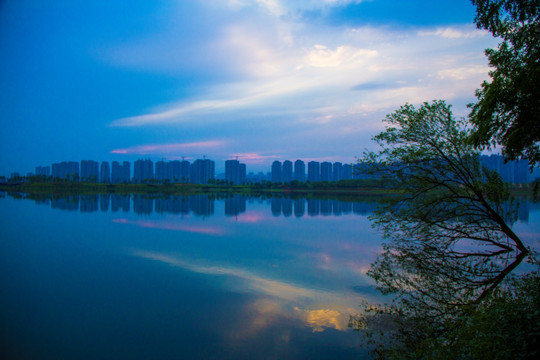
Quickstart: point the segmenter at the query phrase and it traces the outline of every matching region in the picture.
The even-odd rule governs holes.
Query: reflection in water
[[[246,212],[246,202],[247,198],[243,196],[239,195],[234,195],[225,199],[225,215],[230,216],[237,216],[242,213]]]
[[[113,194],[87,195],[69,195],[65,196],[47,195],[30,195],[26,196],[21,194],[7,193],[13,197],[27,197],[41,204],[50,205],[55,209],[84,212],[109,211],[116,212],[120,211],[129,212],[132,204],[134,212],[138,215],[150,215],[154,212],[161,214],[179,214],[186,215],[192,213],[197,216],[212,216],[215,211],[215,201],[221,199],[215,195],[195,195],[183,196],[151,197],[147,195]],[[306,202],[307,204],[307,215],[311,217],[320,216],[336,216],[352,214],[365,216],[371,214],[377,206],[377,202],[349,201],[344,201],[333,199],[274,197],[269,199],[272,216],[278,217],[282,216],[287,217],[293,216],[302,217],[306,215]],[[235,194],[224,197],[225,207],[225,216],[237,216],[246,212],[248,202],[252,197],[244,195]],[[527,223],[529,219],[530,210],[540,208],[540,204],[534,204],[524,200],[518,207],[517,220]]]
[[[121,210],[124,212],[129,212],[130,210],[130,195],[112,194],[111,197],[111,209],[113,212],[117,212]]]
[[[14,339],[7,345],[13,353],[20,351],[23,355],[10,358],[99,358],[113,347],[117,350],[110,358],[200,358],[249,359],[262,352],[266,358],[292,359],[296,358],[345,359],[365,358],[357,334],[348,328],[349,315],[357,312],[362,301],[382,302],[366,273],[381,248],[380,238],[366,217],[375,207],[376,203],[287,197],[262,198],[238,195],[152,196],[117,194],[67,196],[10,194],[13,199],[0,199],[0,274],[6,274],[0,294],[0,338]],[[528,224],[523,231],[538,232],[534,226]],[[538,216],[536,212],[530,215],[532,224]],[[33,199],[38,206],[20,199]],[[29,217],[33,219],[32,227],[27,226]],[[126,336],[111,338],[112,333]]]
[[[224,266],[223,265],[215,266],[195,263],[191,260],[186,260],[171,255],[140,250],[133,250],[132,255],[139,257],[165,263],[171,266],[177,267],[201,274],[231,277],[235,279],[235,283],[244,291],[248,289],[266,297],[270,297],[276,300],[257,300],[252,306],[257,310],[258,314],[254,321],[255,328],[259,329],[271,323],[270,319],[277,316],[301,320],[315,332],[321,332],[328,328],[342,331],[347,329],[350,314],[354,312],[355,300],[352,291],[347,294],[323,290],[305,286],[301,286],[258,275],[249,270]],[[286,308],[283,303],[304,304]],[[306,304],[310,304],[311,309],[305,308]],[[282,302],[275,301],[279,298]]]
[[[138,215],[164,214],[187,215],[191,213],[197,216],[210,216],[215,214],[215,204],[220,198],[213,195],[201,195],[154,197],[147,195],[116,194],[87,195],[68,195],[64,196],[48,195],[30,195],[26,196],[40,204],[50,205],[54,209],[73,211],[78,211],[88,213],[99,211],[104,212],[130,212],[131,208]],[[338,216],[345,214],[367,215],[374,211],[377,206],[377,202],[341,201],[336,199],[298,198],[294,199],[289,197],[273,197],[268,200],[272,215],[276,217],[289,217],[293,215],[298,218],[306,215],[306,202],[307,204],[307,215],[311,217],[322,216]],[[224,197],[225,215],[230,216],[237,216],[246,212],[248,200],[253,197],[236,194]],[[524,218],[528,218],[528,209],[525,205],[520,211],[520,215]],[[16,194],[22,198],[26,195]]]

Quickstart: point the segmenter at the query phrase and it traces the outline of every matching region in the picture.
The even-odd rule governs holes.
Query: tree
[[[495,37],[499,37],[503,40],[496,49],[487,49],[486,54],[489,60],[489,65],[495,69],[490,72],[491,82],[485,81],[476,92],[478,101],[471,105],[470,122],[476,126],[471,138],[476,147],[483,148],[499,144],[503,146],[503,153],[507,159],[513,160],[519,158],[527,159],[532,167],[540,161],[540,152],[539,148],[540,136],[540,92],[538,84],[540,84],[540,2],[533,0],[471,0],[477,8],[475,22],[478,28],[490,31]]]
[[[478,306],[492,295],[530,252],[510,227],[516,217],[518,204],[514,201],[499,174],[481,166],[478,152],[469,141],[470,132],[466,120],[457,120],[453,117],[450,106],[443,101],[434,101],[417,108],[407,104],[386,117],[387,128],[373,139],[381,146],[381,151],[364,154],[363,167],[393,179],[398,192],[379,207],[371,218],[375,226],[381,230],[384,239],[383,252],[377,259],[368,273],[377,283],[377,287],[382,293],[394,295],[394,301],[390,306],[370,308],[376,317],[362,316],[352,319],[357,329],[377,323],[383,324],[386,345],[377,344],[380,354],[389,349],[400,356],[408,352],[412,358],[420,357],[452,342],[453,330],[465,309]],[[385,357],[392,352],[384,352]]]

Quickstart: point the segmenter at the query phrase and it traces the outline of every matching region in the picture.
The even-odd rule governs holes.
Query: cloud
[[[437,28],[434,30],[422,30],[418,32],[418,35],[423,36],[438,36],[447,39],[466,39],[479,37],[483,37],[489,35],[487,31],[475,29],[464,28],[448,27],[443,28]]]
[[[177,152],[189,151],[220,147],[224,145],[226,141],[213,140],[209,141],[186,143],[158,144],[144,145],[138,145],[127,148],[115,149],[109,152],[112,154],[136,154],[141,155],[164,154],[179,153]]]
[[[315,45],[313,50],[311,50],[307,57],[309,66],[322,67],[350,66],[352,64],[360,64],[364,60],[375,57],[378,55],[376,50],[364,49],[356,49],[350,46],[339,46],[334,50],[332,50],[323,45]]]
[[[174,101],[158,104],[132,116],[112,120],[110,125],[119,128],[146,129],[156,132],[165,130],[198,135],[219,132],[223,138],[232,139],[224,147],[223,155],[258,154],[244,160],[256,167],[280,158],[338,156],[355,157],[372,144],[370,140],[382,128],[381,119],[406,102],[416,104],[435,99],[444,99],[453,104],[455,113],[463,116],[467,111],[466,104],[474,100],[474,91],[488,76],[487,61],[482,51],[495,42],[471,25],[406,27],[393,28],[387,25],[332,26],[293,14],[312,7],[317,9],[343,5],[343,2],[263,2],[239,1],[212,1],[201,6],[207,12],[202,18],[210,18],[214,11],[220,11],[210,28],[202,31],[213,33],[211,40],[192,46],[184,46],[185,31],[158,34],[138,42],[133,41],[114,50],[114,56],[103,58],[113,65],[158,75],[165,69],[172,74],[179,74],[179,97]],[[190,79],[205,78],[194,89],[183,81],[185,75]],[[171,12],[171,22],[178,16]],[[207,58],[220,60],[212,63]]]
[[[193,99],[185,98],[177,105],[162,105],[160,110],[113,121],[111,126],[128,127],[186,124],[202,121],[205,125],[220,122],[237,122],[267,114],[284,114],[294,122],[335,123],[351,115],[358,114],[358,109],[367,116],[391,111],[405,102],[421,102],[443,97],[450,101],[465,88],[471,100],[474,96],[474,90],[487,76],[486,61],[482,53],[485,45],[479,45],[480,32],[475,31],[472,26],[421,31],[413,30],[406,32],[386,28],[362,27],[351,29],[334,28],[328,29],[332,36],[325,35],[305,24],[302,28],[279,19],[271,21],[265,19],[272,26],[263,28],[251,22],[236,23],[225,27],[224,36],[219,40],[228,51],[237,55],[227,59],[222,66],[244,69],[244,77],[238,80],[209,86],[205,95]],[[454,42],[451,47],[440,40],[440,35]],[[455,53],[458,45],[462,48],[462,53]],[[361,95],[356,90],[364,90]]]
[[[249,164],[261,164],[266,163],[271,160],[273,161],[274,160],[280,156],[274,155],[263,155],[259,153],[235,153],[231,156],[234,157],[238,157],[238,160],[244,163]]]
[[[139,220],[133,221],[123,218],[118,219],[113,219],[113,223],[132,225],[144,228],[161,229],[165,230],[178,231],[192,233],[196,233],[210,235],[223,235],[227,232],[223,229],[218,227],[204,226],[196,226],[181,224],[177,222],[165,221],[149,221]]]

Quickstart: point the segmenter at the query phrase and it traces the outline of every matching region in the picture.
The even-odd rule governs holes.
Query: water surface
[[[205,195],[151,199],[143,196],[98,195],[61,198],[44,197],[38,201],[15,199],[2,193],[0,201],[0,270],[2,285],[0,296],[0,338],[3,357],[17,359],[91,359],[206,358],[210,359],[297,358],[364,358],[366,353],[360,348],[360,335],[347,327],[349,315],[358,311],[361,301],[381,301],[365,272],[380,250],[381,239],[367,219],[376,203],[313,199],[225,197]],[[540,232],[537,208],[523,207],[516,229],[533,243]]]

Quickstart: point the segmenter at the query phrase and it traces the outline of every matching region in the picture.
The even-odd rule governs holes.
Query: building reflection
[[[135,195],[133,199],[133,211],[138,215],[148,215],[152,214],[153,210],[153,199],[151,198],[147,198],[139,195]]]
[[[108,194],[100,194],[100,209],[102,212],[106,212],[109,210],[110,198],[110,194],[106,193]]]
[[[97,193],[92,195],[86,195],[80,196],[80,212],[97,212],[98,210],[98,197]]]
[[[246,202],[247,198],[245,196],[239,195],[233,195],[233,196],[225,199],[225,215],[228,216],[237,216],[242,213],[246,212]]]
[[[271,215],[275,217],[303,217],[355,215],[366,216],[374,212],[377,206],[377,202],[343,201],[336,199],[298,198],[284,197],[277,196],[264,199],[237,194],[220,197],[214,194],[207,194],[183,196],[170,196],[152,197],[148,195],[134,194],[114,194],[66,195],[62,196],[47,194],[33,195],[9,192],[4,194],[16,199],[32,199],[38,204],[47,205],[54,209],[70,211],[79,211],[83,213],[100,212],[129,212],[133,210],[134,214],[147,216],[153,213],[164,214],[206,216],[214,215],[216,201],[224,203],[224,215],[234,217],[239,216],[247,211],[247,204],[261,204],[266,203],[270,209]],[[538,211],[540,204],[536,204],[526,201],[522,201],[512,223],[516,221],[527,223],[531,211]]]
[[[124,212],[129,212],[130,210],[130,197],[131,197],[128,193],[127,195],[121,194],[111,194],[111,211],[113,212],[117,212],[121,210]]]
[[[271,210],[272,214],[274,217],[278,217],[281,216],[282,212],[282,199],[277,197],[275,197],[271,199]]]
[[[51,208],[56,209],[64,210],[75,211],[79,210],[79,197],[78,195],[76,196],[69,196],[54,198],[51,199]]]
[[[303,198],[299,199],[295,199],[294,202],[294,213],[295,217],[300,217],[304,216],[305,212],[305,206],[306,200]]]

